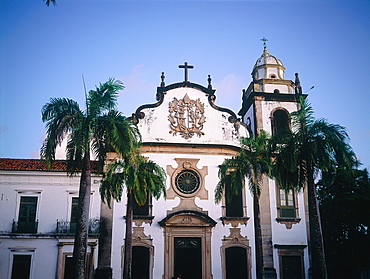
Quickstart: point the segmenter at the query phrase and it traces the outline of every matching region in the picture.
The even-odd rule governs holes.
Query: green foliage
[[[148,195],[154,196],[158,200],[161,195],[166,196],[166,173],[162,168],[151,160],[147,160],[141,155],[137,154],[135,156],[114,162],[109,165],[106,175],[101,184],[100,192],[103,203],[106,201],[110,208],[112,199],[120,201],[123,193],[124,188],[126,188],[127,196],[126,221],[125,244],[125,249],[124,256],[125,258],[123,270],[124,278],[131,278],[132,250],[132,233],[133,211],[133,202],[132,197],[140,207],[146,203]]]
[[[129,160],[136,155],[140,135],[136,126],[129,120],[116,111],[118,92],[124,88],[120,81],[111,78],[86,94],[86,109],[82,111],[76,101],[64,98],[52,98],[49,103],[45,104],[42,109],[42,119],[46,124],[46,137],[40,151],[41,158],[46,159],[49,168],[55,159],[56,147],[62,143],[63,139],[67,138],[66,158],[67,164],[67,172],[70,176],[81,171],[79,194],[78,213],[73,255],[74,261],[74,278],[85,278],[86,262],[87,225],[89,213],[89,208],[91,185],[91,166],[90,155],[91,151],[98,159],[100,168],[104,165],[104,161],[108,152],[113,150],[119,153],[124,159]]]
[[[140,135],[136,126],[119,112],[115,110],[117,105],[118,91],[123,89],[124,87],[120,81],[111,78],[106,82],[101,84],[94,90],[89,91],[86,97],[86,110],[81,110],[77,102],[73,100],[65,98],[51,98],[49,103],[45,104],[42,109],[42,119],[46,124],[46,137],[40,152],[41,158],[46,159],[50,168],[55,158],[55,153],[57,146],[61,144],[64,138],[68,138],[66,151],[67,167],[68,174],[72,175],[81,170],[83,157],[91,151],[98,159],[100,168],[102,168],[107,152],[114,150],[126,157],[132,157],[137,148]]]
[[[320,171],[326,172],[335,171],[338,167],[347,168],[351,168],[357,165],[357,159],[349,143],[349,139],[346,130],[343,126],[329,123],[324,119],[315,120],[313,116],[313,110],[308,101],[301,96],[300,103],[300,109],[291,114],[293,131],[290,135],[282,134],[277,134],[272,137],[272,152],[275,156],[272,172],[272,176],[276,178],[281,188],[286,189],[295,189],[300,190],[304,188],[307,182],[307,176],[316,174]],[[312,168],[314,173],[310,175],[307,171],[308,168]]]
[[[219,181],[215,189],[215,199],[216,203],[220,202],[224,194],[227,201],[229,202],[232,200],[232,196],[237,196],[243,188],[245,183],[244,182],[245,176],[250,176],[251,174],[250,168],[246,165],[244,163],[239,157],[234,157],[230,159],[225,159],[222,165],[219,166],[219,171],[218,173]]]
[[[359,272],[361,268],[370,268],[370,255],[369,251],[370,243],[370,180],[368,170],[354,170],[351,172],[340,168],[335,174],[325,174],[318,184],[318,196],[322,220],[322,224],[328,268],[328,274],[330,278],[359,278]]]
[[[313,110],[305,98],[301,95],[300,102],[300,108],[295,112],[291,114],[293,131],[290,136],[280,135],[274,135],[272,142],[272,152],[275,156],[272,171],[272,176],[275,177],[281,188],[286,190],[293,189],[301,190],[307,186],[308,200],[310,241],[312,278],[327,278],[327,271],[324,250],[324,246],[320,220],[320,214],[317,202],[316,191],[314,183],[314,179],[317,174],[325,172],[330,172],[335,173],[339,168],[350,169],[357,164],[357,159],[349,144],[349,139],[345,129],[343,126],[332,124],[323,119],[315,120],[313,116]]]
[[[260,196],[262,177],[263,174],[269,174],[271,166],[271,158],[269,154],[269,139],[267,133],[262,129],[257,137],[252,136],[248,138],[241,138],[241,149],[238,155],[224,161],[220,166],[218,174],[219,180],[215,190],[215,200],[218,204],[221,200],[224,193],[227,201],[231,201],[232,197],[240,193],[243,188],[245,183],[245,179],[248,179],[249,183],[248,184],[251,192],[259,197]]]
[[[219,180],[215,190],[215,199],[216,203],[219,203],[224,195],[228,203],[232,201],[233,196],[238,195],[242,190],[245,185],[245,180],[248,180],[248,184],[254,200],[253,205],[256,251],[255,255],[256,259],[256,270],[257,278],[263,278],[263,269],[264,271],[261,223],[260,218],[259,199],[261,192],[261,186],[263,174],[269,174],[271,166],[271,157],[269,153],[269,139],[267,133],[261,129],[259,136],[255,137],[252,135],[248,138],[241,138],[241,148],[239,154],[229,159],[226,159],[220,167],[218,172]]]
[[[108,170],[105,177],[101,183],[100,192],[103,201],[106,201],[109,206],[112,200],[120,201],[122,196],[124,187],[128,193],[132,193],[138,205],[143,206],[147,199],[148,193],[157,199],[159,199],[161,195],[166,196],[166,187],[165,183],[166,179],[166,174],[162,167],[150,160],[146,160],[143,156],[138,155],[135,161],[125,160],[119,160],[108,165]]]

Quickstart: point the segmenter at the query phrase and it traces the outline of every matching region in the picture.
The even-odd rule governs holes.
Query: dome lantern
[[[253,80],[268,79],[272,79],[283,80],[284,78],[285,67],[284,67],[282,62],[277,58],[269,53],[267,49],[266,44],[267,39],[263,38],[262,41],[264,41],[264,50],[260,58],[258,58],[253,68],[252,74]]]

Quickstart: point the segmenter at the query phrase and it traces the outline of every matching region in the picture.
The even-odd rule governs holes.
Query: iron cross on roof
[[[189,63],[187,62],[185,62],[184,65],[180,65],[177,67],[182,68],[186,69],[185,70],[185,78],[184,82],[188,82],[188,69],[192,69],[195,67],[187,64]]]
[[[264,48],[266,49],[266,42],[269,40],[267,38],[263,37],[263,38],[259,40],[263,41]]]

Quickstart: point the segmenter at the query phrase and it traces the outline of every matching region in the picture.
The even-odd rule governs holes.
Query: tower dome
[[[270,79],[283,80],[284,78],[285,67],[284,67],[282,62],[277,58],[269,53],[265,44],[264,49],[264,50],[260,58],[258,58],[253,68],[252,75],[253,79],[255,80],[266,79]]]

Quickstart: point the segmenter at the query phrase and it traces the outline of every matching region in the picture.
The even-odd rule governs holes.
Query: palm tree
[[[215,190],[215,199],[216,203],[219,203],[224,195],[227,200],[231,201],[233,195],[237,195],[241,192],[245,185],[245,179],[249,180],[249,188],[253,196],[254,226],[255,230],[256,260],[256,266],[257,278],[259,279],[263,278],[263,272],[264,270],[261,225],[259,200],[261,192],[261,186],[263,175],[269,173],[271,165],[271,160],[268,151],[268,145],[269,141],[267,133],[263,130],[261,130],[259,135],[241,139],[241,149],[239,155],[235,156],[230,159],[226,159],[220,167],[218,175],[220,178]]]
[[[165,186],[166,177],[165,170],[154,162],[145,158],[141,155],[138,155],[135,161],[129,160],[125,160],[117,161],[109,165],[106,176],[101,185],[100,192],[103,202],[105,199],[109,206],[112,198],[119,202],[122,196],[124,187],[126,186],[127,198],[125,243],[124,262],[124,274],[123,278],[127,279],[131,279],[132,253],[132,233],[133,211],[133,201],[135,200],[139,206],[143,206],[147,201],[148,195],[154,196],[158,200],[163,193],[164,198],[166,194],[166,184]]]
[[[275,158],[272,171],[272,176],[276,178],[281,188],[288,190],[293,189],[300,190],[307,186],[308,195],[309,223],[311,255],[311,265],[313,278],[327,278],[327,274],[323,241],[320,217],[316,194],[315,180],[315,175],[321,172],[329,172],[334,171],[339,167],[350,169],[357,164],[357,160],[353,151],[349,144],[349,138],[344,127],[339,125],[330,124],[324,119],[315,120],[313,116],[313,109],[305,99],[301,96],[300,103],[300,107],[297,111],[292,113],[292,126],[293,130],[288,136],[277,133],[272,140],[274,148]]]
[[[85,110],[81,110],[77,102],[73,100],[65,98],[52,98],[49,103],[45,104],[42,109],[42,119],[46,124],[46,137],[40,151],[41,158],[46,159],[49,168],[55,159],[56,146],[60,145],[64,138],[68,139],[66,150],[67,174],[71,176],[81,171],[79,191],[78,220],[76,227],[74,247],[73,253],[75,270],[75,278],[85,278],[86,253],[88,236],[88,222],[91,187],[91,166],[90,151],[94,154],[98,160],[100,170],[104,164],[104,160],[108,151],[114,150],[125,156],[130,156],[135,148],[140,137],[137,127],[125,117],[115,110],[117,105],[118,91],[122,90],[124,87],[120,81],[111,78],[106,82],[101,84],[94,90],[89,91],[86,95],[86,106]]]

